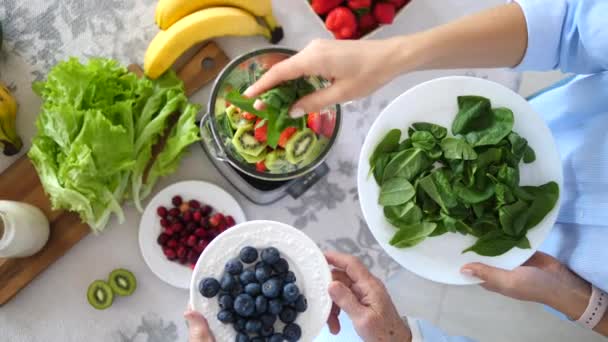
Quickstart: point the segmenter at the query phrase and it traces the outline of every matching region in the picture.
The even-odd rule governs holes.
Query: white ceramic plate
[[[331,273],[327,262],[323,254],[314,241],[301,231],[288,225],[272,221],[250,221],[236,226],[219,235],[203,252],[196,265],[190,286],[190,303],[195,310],[201,312],[208,320],[210,327],[218,341],[235,341],[236,334],[232,326],[223,324],[216,319],[219,308],[217,301],[217,297],[209,299],[202,296],[198,290],[198,285],[201,280],[207,277],[220,278],[223,272],[224,266],[229,259],[237,257],[241,247],[252,246],[260,249],[273,246],[280,250],[281,256],[288,261],[290,269],[296,276],[296,283],[300,290],[307,298],[308,308],[304,313],[299,314],[296,323],[301,327],[302,335],[300,341],[307,342],[312,341],[325,325],[331,309],[332,303],[327,290],[331,279]],[[278,322],[274,328],[283,328]]]
[[[245,221],[245,215],[242,209],[234,198],[224,190],[213,184],[201,181],[184,181],[172,185],[159,192],[148,204],[140,221],[139,238],[140,250],[145,261],[154,274],[169,284],[182,289],[188,289],[193,271],[190,268],[167,259],[157,241],[161,228],[156,209],[160,206],[170,207],[173,196],[179,195],[185,200],[195,199],[214,208],[217,212],[233,216],[237,224]]]
[[[420,276],[437,282],[449,284],[472,284],[479,283],[478,279],[461,275],[459,271],[464,264],[471,262],[482,262],[492,266],[508,269],[512,269],[522,264],[535,252],[551,230],[558,214],[559,202],[540,224],[529,231],[528,236],[532,249],[523,249],[515,248],[498,257],[484,257],[472,252],[461,254],[463,250],[473,244],[476,239],[472,236],[450,233],[437,237],[428,238],[418,245],[411,248],[399,249],[389,245],[389,241],[396,230],[384,218],[382,208],[378,203],[379,189],[373,177],[368,177],[370,169],[368,160],[375,147],[390,129],[397,128],[402,129],[402,138],[407,136],[407,128],[414,122],[425,121],[441,125],[449,128],[457,112],[457,96],[466,95],[480,95],[490,99],[493,107],[507,107],[513,111],[515,120],[514,131],[527,139],[531,147],[535,150],[537,159],[534,163],[520,165],[521,185],[539,185],[554,180],[562,190],[562,174],[560,160],[556,146],[550,131],[542,119],[522,97],[502,85],[482,79],[469,77],[447,77],[433,80],[414,87],[395,99],[378,117],[368,133],[361,152],[358,170],[358,190],[362,211],[371,231],[380,244],[394,260],[404,267]]]

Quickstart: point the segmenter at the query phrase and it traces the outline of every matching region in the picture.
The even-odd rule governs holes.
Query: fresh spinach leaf
[[[397,224],[392,224],[397,227],[418,223],[422,220],[422,211],[412,200],[402,205],[394,206],[388,206],[384,207],[384,214],[387,219],[392,222],[393,221],[397,222]]]
[[[428,151],[432,149],[436,144],[435,138],[430,132],[424,131],[415,131],[410,137],[413,146],[423,150]]]
[[[457,100],[458,102],[459,110],[452,124],[452,132],[454,135],[463,134],[478,130],[486,129],[491,121],[491,113],[490,115],[491,105],[490,100],[486,98],[478,96],[459,96]]]
[[[535,199],[535,193],[529,190],[532,187],[523,187],[519,186],[513,189],[513,195],[519,199],[526,201],[531,202]],[[528,190],[525,189],[528,188]]]
[[[513,236],[519,236],[525,232],[525,228],[529,213],[528,210],[529,204],[520,200],[512,204],[506,205],[500,208],[498,212],[499,214],[499,219],[503,232],[508,235]]]
[[[450,184],[449,177],[447,177],[444,169],[436,169],[429,175],[420,180],[420,186],[426,193],[433,200],[446,212],[447,212],[458,204],[457,199]]]
[[[519,243],[518,239],[507,235],[499,230],[494,230],[487,233],[478,239],[475,244],[463,251],[463,253],[471,251],[483,256],[488,256],[492,257],[501,255],[509,251]]]
[[[399,145],[397,149],[397,151],[402,151],[410,148],[413,146],[410,138],[406,138],[408,139],[403,140]]]
[[[256,109],[254,107],[255,98],[247,98],[243,96],[236,89],[229,92],[226,96],[226,100],[235,106],[239,108],[244,111],[251,113],[259,117],[264,119],[268,119],[268,111],[259,111]]]
[[[454,184],[454,191],[461,201],[468,204],[476,204],[487,200],[492,197],[495,193],[495,188],[494,184],[490,183],[484,188],[482,190],[478,190],[474,188],[466,187],[461,183],[459,182]]]
[[[434,124],[426,122],[419,122],[412,124],[413,128],[417,131],[423,131],[430,132],[436,139],[440,140],[444,138],[447,134],[447,129],[441,126]]]
[[[544,218],[554,207],[559,197],[559,188],[556,182],[550,182],[529,190],[529,187],[522,187],[526,190],[533,193],[535,197],[527,212],[527,220],[524,227],[529,230],[539,224]]]
[[[407,179],[398,177],[394,177],[387,180],[382,183],[379,199],[379,204],[385,206],[393,206],[403,204],[407,202],[414,197],[415,193],[415,189]]]
[[[465,138],[469,143],[475,147],[479,146],[492,145],[497,144],[511,132],[514,124],[513,112],[506,108],[496,108],[491,110],[491,123],[487,127],[480,130],[470,131],[465,134]]]
[[[443,153],[443,152],[440,146],[439,145],[435,145],[431,150],[426,151],[427,155],[430,159],[434,161],[438,160],[442,157]]]
[[[503,165],[499,168],[496,179],[511,188],[517,187],[519,183],[519,172],[517,169],[510,167],[506,165]]]
[[[531,247],[530,243],[527,237],[525,236],[524,235],[518,242],[516,246],[517,247],[521,249],[530,249]]]
[[[511,151],[520,161],[528,145],[528,143],[526,139],[521,137],[520,135],[515,132],[511,132],[507,137],[511,147]]]
[[[441,142],[441,148],[446,159],[454,159],[473,160],[477,158],[478,156],[474,149],[468,144],[465,140],[453,137],[445,137]]]
[[[523,156],[523,162],[527,164],[534,162],[536,159],[536,155],[534,150],[528,145],[525,150]]]
[[[500,163],[503,157],[503,149],[491,147],[480,153],[478,153],[478,157],[475,162],[475,167],[480,170],[484,170],[490,165]]]
[[[475,237],[480,237],[486,234],[491,231],[500,230],[497,220],[492,216],[483,216],[474,221],[471,226],[473,231],[472,235],[477,236]]]
[[[434,222],[438,225],[437,226],[433,232],[428,236],[430,237],[434,237],[442,235],[448,232],[446,228],[442,223],[441,221],[437,222]]]
[[[375,166],[373,168],[373,174],[376,181],[379,186],[381,186],[383,182],[383,176],[386,165],[389,163],[390,159],[390,155],[388,154],[383,154],[376,158]]]
[[[435,223],[425,222],[419,223],[403,227],[398,230],[389,242],[389,244],[395,247],[400,248],[404,248],[413,246],[421,242],[434,231],[437,226]]]
[[[399,176],[404,178],[411,182],[415,177],[428,168],[432,167],[432,162],[422,150],[414,148],[399,152],[387,165],[383,177],[384,179],[388,179]]]
[[[376,159],[381,155],[387,153],[394,152],[397,148],[399,146],[399,142],[401,138],[401,131],[397,129],[391,129],[385,136],[376,147],[374,151],[370,157],[369,161],[372,166],[376,163]]]
[[[510,187],[502,183],[496,183],[495,186],[496,201],[498,206],[499,207],[510,204],[516,201],[516,200]]]

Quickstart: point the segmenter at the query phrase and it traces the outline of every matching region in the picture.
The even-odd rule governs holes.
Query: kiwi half
[[[229,122],[233,129],[238,129],[241,125],[242,127],[242,122],[243,120],[239,110],[236,106],[232,105],[227,108],[226,107],[225,113],[227,117]]]
[[[243,154],[247,154],[250,156],[259,156],[266,148],[268,144],[259,142],[254,136],[254,130],[253,125],[247,125],[239,128],[236,132],[232,140],[233,145],[237,151]]]
[[[264,151],[257,156],[252,156],[246,153],[242,153],[242,152],[238,155],[240,156],[248,163],[252,164],[257,163],[265,159],[267,155],[267,153],[265,149]]]
[[[114,296],[113,291],[109,284],[102,280],[94,280],[89,286],[87,292],[87,299],[90,305],[99,310],[103,310],[111,306],[113,302]]]
[[[310,151],[306,153],[305,158],[301,161],[300,165],[301,167],[306,166],[310,164],[316,160],[319,155],[324,151],[329,143],[329,139],[328,139],[324,137],[320,137],[313,145],[310,150]]]
[[[121,296],[128,296],[132,294],[136,290],[137,286],[136,279],[132,272],[125,269],[115,269],[110,273],[108,282],[113,292]]]
[[[286,154],[285,150],[277,149],[267,154],[265,161],[265,165],[268,170],[273,173],[286,173],[295,166],[286,160]]]
[[[317,136],[312,130],[308,129],[304,129],[296,134],[290,138],[285,147],[286,157],[287,161],[296,164],[300,162],[305,159],[307,155],[313,148],[317,141]]]

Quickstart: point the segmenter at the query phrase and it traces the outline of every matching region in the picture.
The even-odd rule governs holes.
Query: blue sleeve
[[[608,70],[608,1],[604,0],[514,0],[521,6],[526,19],[528,34],[528,46],[524,57],[517,70],[546,70],[559,69],[566,73],[587,74],[597,73]]]
[[[450,336],[428,322],[423,320],[415,320],[415,324],[417,325],[418,331],[410,324],[411,329],[412,327],[413,342],[421,341],[426,342],[474,342],[473,340],[466,337],[458,336]],[[420,336],[416,336],[419,331]]]

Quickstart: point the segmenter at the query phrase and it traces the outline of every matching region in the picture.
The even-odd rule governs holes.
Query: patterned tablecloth
[[[119,225],[113,221],[105,234],[86,238],[0,310],[0,341],[146,341],[153,342],[185,340],[186,329],[181,316],[188,300],[188,293],[165,284],[150,272],[139,253],[137,232],[140,215],[133,207],[126,209],[126,223]],[[42,78],[55,63],[70,56],[86,57],[99,56],[116,58],[124,63],[141,62],[147,45],[157,30],[152,19],[156,0],[1,0],[0,16],[5,32],[4,46],[0,54],[0,77],[15,93],[20,105],[18,128],[27,142],[34,134],[34,122],[41,101],[31,91],[31,82]],[[297,200],[287,198],[266,208],[252,204],[227,183],[214,168],[198,145],[193,146],[177,173],[159,182],[156,191],[179,180],[199,179],[216,183],[234,195],[242,205],[249,219],[272,219],[294,225],[309,235],[324,249],[333,249],[359,256],[374,273],[384,279],[401,268],[381,250],[368,230],[360,211],[356,186],[356,170],[359,151],[367,131],[378,114],[392,99],[409,88],[425,80],[446,75],[471,75],[495,80],[515,89],[519,81],[518,75],[504,70],[460,70],[416,73],[401,77],[369,97],[346,105],[342,132],[327,161],[332,172]],[[394,24],[378,34],[379,38],[421,30],[502,1],[450,0],[415,0]],[[313,14],[305,8],[307,2],[303,0],[275,0],[276,15],[285,28],[284,45],[298,49],[304,47],[314,37],[330,38]],[[117,301],[110,310],[96,311],[87,304],[85,291],[89,283],[119,266],[134,270],[140,286],[133,296]],[[267,44],[261,37],[223,38],[216,40],[231,57]],[[192,97],[195,102],[205,103],[209,92],[209,86]],[[0,172],[16,159],[0,157]]]

